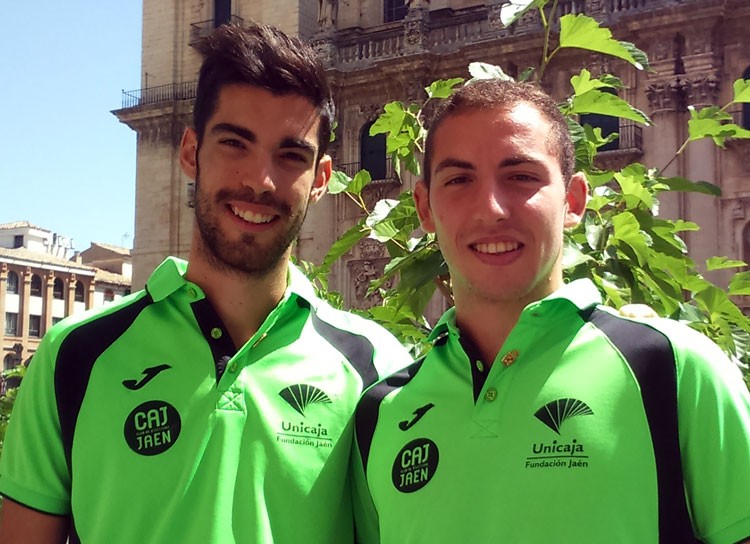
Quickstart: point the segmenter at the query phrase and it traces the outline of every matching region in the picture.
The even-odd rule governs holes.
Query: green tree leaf
[[[750,79],[739,79],[734,82],[733,87],[733,102],[738,103],[750,103]]]
[[[347,188],[347,192],[351,193],[355,195],[359,195],[364,187],[366,187],[371,181],[371,177],[370,173],[366,170],[361,170],[357,172]]]
[[[448,98],[453,92],[455,86],[463,82],[463,78],[458,77],[445,80],[439,80],[435,81],[429,86],[424,88],[429,98]]]
[[[581,95],[577,95],[572,98],[567,109],[567,114],[582,114],[593,113],[629,119],[645,125],[652,125],[651,121],[647,115],[631,105],[626,101],[612,94],[593,89]]]
[[[713,196],[721,196],[721,188],[709,182],[703,181],[694,182],[682,177],[672,177],[670,178],[660,178],[659,182],[668,187],[670,191],[683,192],[691,192],[700,193]]]
[[[706,260],[706,266],[708,271],[722,269],[742,267],[747,266],[745,262],[737,260],[730,259],[722,256],[723,257],[712,257]]]
[[[352,180],[350,177],[343,172],[339,171],[334,171],[332,174],[327,187],[328,193],[335,195],[346,191],[348,187]]]
[[[574,94],[577,96],[582,95],[593,89],[610,88],[617,88],[612,84],[596,78],[592,79],[589,71],[584,68],[579,74],[572,76],[570,80],[574,90]]]
[[[626,46],[614,39],[610,30],[600,26],[596,20],[583,14],[573,15],[568,14],[560,18],[560,27],[559,48],[579,48],[589,50],[623,59],[639,69],[644,69],[643,65],[636,60]]]
[[[746,295],[750,295],[750,272],[740,272],[735,274],[730,282],[728,291],[730,295],[735,296]]]
[[[349,229],[335,241],[324,258],[321,267],[325,272],[329,271],[332,264],[346,253],[355,245],[369,233],[369,229],[365,228],[360,224],[356,224]]]

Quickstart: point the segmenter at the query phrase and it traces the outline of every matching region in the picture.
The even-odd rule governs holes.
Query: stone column
[[[30,289],[32,274],[31,268],[27,266],[22,276],[22,287],[20,295],[19,314],[19,319],[20,327],[19,336],[22,337],[24,344],[28,338],[29,328],[30,300]]]
[[[39,336],[43,336],[48,331],[52,324],[53,302],[53,293],[55,277],[53,272],[49,271],[45,278],[45,284],[43,294],[43,303],[42,316],[43,322],[41,325],[42,329]]]
[[[65,299],[65,318],[73,313],[75,298],[75,291],[77,280],[74,272],[67,280],[67,295]]]
[[[96,280],[92,279],[89,285],[88,289],[87,298],[85,302],[85,306],[87,310],[93,308],[94,301],[95,285],[95,281]]]
[[[5,333],[6,296],[7,288],[8,265],[5,263],[0,264],[0,338],[4,337]],[[0,342],[0,352],[2,352],[3,345]]]

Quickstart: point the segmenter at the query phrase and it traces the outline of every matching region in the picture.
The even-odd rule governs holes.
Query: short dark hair
[[[435,134],[442,123],[448,117],[469,111],[496,108],[510,109],[521,103],[529,104],[539,111],[552,125],[547,144],[552,151],[557,151],[563,180],[567,186],[574,172],[575,166],[575,152],[566,121],[553,99],[536,85],[496,79],[474,81],[462,87],[437,107],[431,119],[425,145],[422,174],[425,183],[429,189],[431,178],[430,169],[434,147]]]
[[[318,159],[324,154],[329,143],[335,111],[331,92],[323,66],[312,48],[297,38],[288,36],[275,27],[254,23],[240,25],[223,25],[196,46],[204,59],[200,71],[193,114],[193,121],[199,145],[202,140],[208,120],[217,108],[219,93],[223,87],[233,84],[247,84],[262,88],[276,95],[299,95],[310,100],[319,112]]]

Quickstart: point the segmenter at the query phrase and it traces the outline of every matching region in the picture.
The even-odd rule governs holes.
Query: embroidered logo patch
[[[179,414],[173,406],[163,401],[154,400],[143,403],[134,409],[127,418],[124,427],[124,436],[129,447],[138,454],[148,456],[160,454],[169,449],[176,441],[179,436],[181,428],[181,419]]]
[[[407,443],[397,455],[392,468],[392,477],[393,483],[397,490],[404,493],[414,492],[424,487],[431,480],[435,473],[439,462],[439,454],[437,446],[432,440],[425,438],[420,438]]]

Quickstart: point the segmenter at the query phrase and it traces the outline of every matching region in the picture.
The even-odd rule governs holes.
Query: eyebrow
[[[215,124],[211,129],[211,133],[215,133],[227,132],[232,133],[250,142],[257,143],[257,136],[253,131],[232,123],[223,122]],[[306,151],[314,155],[317,155],[317,147],[305,140],[291,137],[288,137],[281,141],[281,149],[287,149],[291,148]]]
[[[256,142],[257,138],[254,132],[241,126],[230,123],[222,122],[223,123],[218,123],[211,128],[211,133],[217,134],[215,133],[228,132],[233,133],[251,142]]]
[[[504,159],[497,167],[502,168],[516,166],[524,164],[528,164],[540,166],[544,166],[541,161],[533,157],[526,155],[518,155]]]
[[[434,172],[436,174],[442,170],[448,168],[456,168],[470,170],[474,170],[475,166],[471,163],[466,161],[461,160],[452,158],[446,158],[436,165]]]

